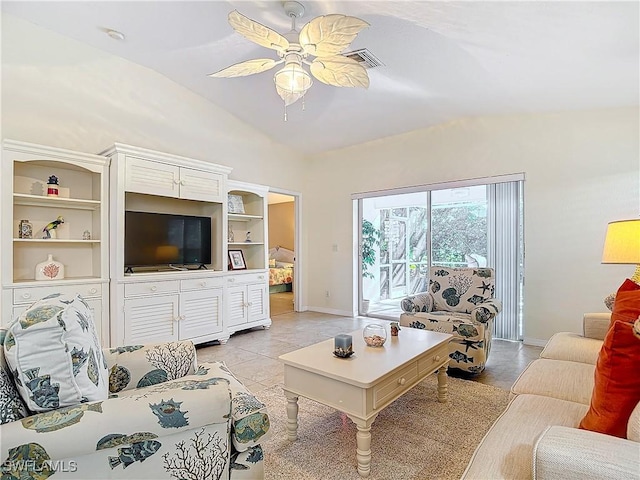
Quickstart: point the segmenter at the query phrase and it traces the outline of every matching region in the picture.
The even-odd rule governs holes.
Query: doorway
[[[281,193],[271,190],[268,195],[268,208],[269,236],[268,240],[269,262],[269,294],[270,316],[272,318],[296,311],[296,295],[297,291],[296,284],[296,238],[297,232],[296,223],[296,196],[286,193]]]

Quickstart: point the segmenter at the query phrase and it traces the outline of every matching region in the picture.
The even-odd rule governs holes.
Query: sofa
[[[5,346],[0,351],[0,393],[3,423],[0,427],[0,475],[3,480],[43,480],[51,476],[78,480],[115,478],[156,479],[263,479],[263,454],[261,444],[270,428],[268,413],[264,404],[251,394],[222,362],[198,364],[195,346],[189,341],[127,346],[101,350],[96,356],[87,348],[72,347],[72,339],[63,335],[73,329],[73,323],[82,323],[82,332],[91,332],[81,298],[63,299],[46,299],[40,313],[30,318],[27,313],[19,318],[33,336],[39,326],[51,341],[38,347],[51,359],[58,343],[74,359],[69,365],[74,376],[81,377],[92,356],[97,360],[89,372],[94,374],[103,367],[108,375],[108,390],[102,400],[79,397],[78,403],[73,404],[74,391],[64,393],[64,379],[54,379],[54,362],[41,362],[37,370],[28,365],[29,381],[18,375],[9,361],[19,347],[28,348],[28,343],[15,337],[22,327],[0,330],[0,342]],[[58,325],[59,331],[46,327],[41,314],[44,307]],[[40,414],[26,408],[32,401],[43,408]],[[26,396],[19,391],[26,382],[30,394]],[[24,357],[18,360],[26,365],[30,358]]]
[[[492,426],[476,449],[463,475],[463,479],[570,479],[582,480],[611,478],[610,479],[640,479],[640,401],[635,407],[627,424],[626,439],[577,428],[589,409],[594,383],[595,365],[610,323],[610,314],[585,314],[583,321],[583,334],[557,333],[550,339],[537,359],[530,363],[513,385],[510,392],[510,401],[506,409]]]

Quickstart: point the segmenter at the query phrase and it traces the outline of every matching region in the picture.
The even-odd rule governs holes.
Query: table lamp
[[[636,264],[636,269],[631,280],[640,285],[640,219],[633,219],[610,222],[608,226],[603,250],[602,263],[607,264]]]

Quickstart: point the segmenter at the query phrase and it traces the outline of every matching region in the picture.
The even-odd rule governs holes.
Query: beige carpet
[[[508,391],[471,381],[454,378],[449,378],[449,404],[437,403],[435,387],[436,377],[432,375],[382,411],[372,426],[372,449],[371,480],[405,480],[458,479],[463,472],[477,445],[491,425],[508,404]],[[281,386],[274,386],[257,393],[258,397],[267,405],[272,425],[271,435],[263,444],[265,455],[265,480],[356,480],[360,478],[357,472],[356,449],[356,426],[344,414],[301,397],[299,401],[298,438],[295,442],[288,441],[285,428],[286,416],[286,402]]]

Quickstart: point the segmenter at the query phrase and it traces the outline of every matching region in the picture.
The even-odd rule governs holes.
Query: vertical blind
[[[503,302],[503,311],[495,318],[494,337],[511,340],[522,340],[522,333],[521,314],[520,309],[522,268],[521,227],[521,201],[522,181],[492,184],[489,190],[489,240],[490,262],[494,265],[496,276],[496,286],[495,297]]]

